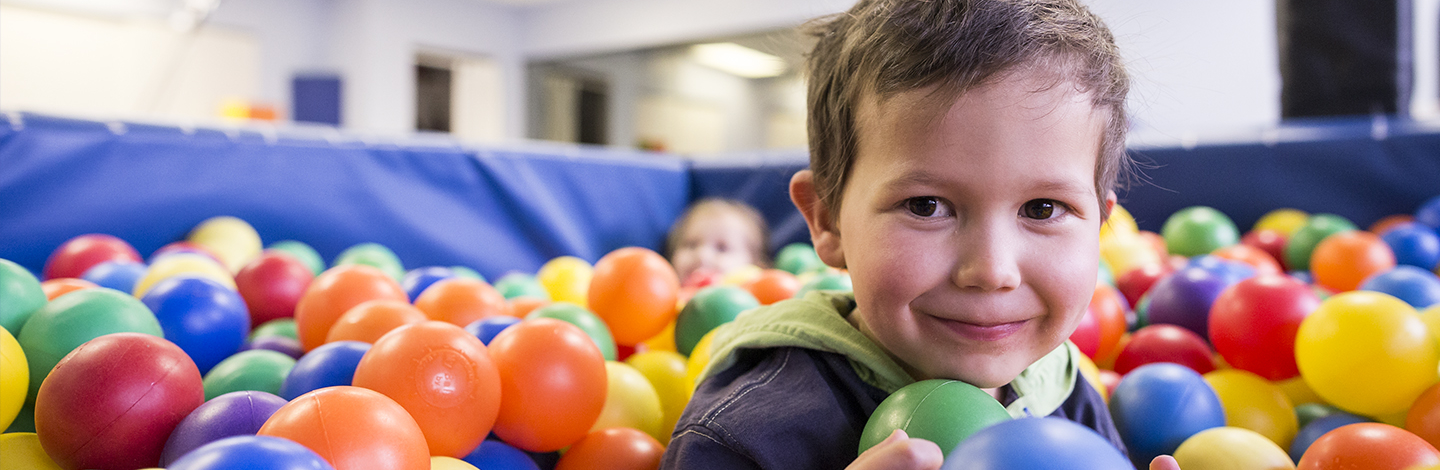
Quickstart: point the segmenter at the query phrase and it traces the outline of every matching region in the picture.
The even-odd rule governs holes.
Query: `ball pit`
[[[204,401],[199,371],[183,350],[162,338],[140,333],[116,333],[100,336],[77,347],[55,366],[38,390],[35,406],[36,431],[47,455],[63,468],[137,468],[157,466],[166,441],[178,424]]]
[[[1003,406],[987,393],[972,385],[961,381],[932,379],[916,382],[897,390],[879,404],[868,420],[861,434],[859,449],[860,454],[887,438],[897,429],[904,430],[910,437],[925,439],[935,443],[943,450],[953,449],[968,437],[992,425],[1011,420],[1010,416]]]
[[[382,337],[361,359],[354,373],[353,385],[379,392],[392,399],[407,411],[420,428],[429,447],[429,455],[462,457],[472,452],[492,429],[501,404],[501,389],[499,373],[486,348],[479,340],[459,327],[445,322],[428,321],[398,328]]]
[[[206,401],[193,410],[178,423],[167,439],[160,457],[160,466],[170,467],[182,457],[201,447],[228,437],[255,435],[263,424],[274,412],[287,403],[285,399],[266,392],[254,391],[240,391],[222,395]]]

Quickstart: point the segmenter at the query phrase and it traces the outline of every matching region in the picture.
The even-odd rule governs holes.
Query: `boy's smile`
[[[1050,74],[1021,70],[952,98],[930,87],[899,93],[882,102],[869,98],[857,109],[858,151],[847,180],[836,220],[823,213],[807,214],[818,252],[827,263],[848,268],[854,283],[857,308],[850,321],[892,355],[917,379],[952,378],[984,388],[1000,387],[1067,338],[1081,318],[1096,283],[1101,206],[1095,190],[1096,166],[1105,119],[1070,82],[1049,83]],[[794,182],[804,188],[810,174],[802,174]]]

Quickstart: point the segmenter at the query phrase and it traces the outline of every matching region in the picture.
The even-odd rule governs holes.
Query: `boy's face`
[[[844,189],[837,221],[821,214],[807,214],[818,251],[827,263],[849,268],[858,307],[850,321],[897,359],[917,379],[950,377],[987,389],[1004,385],[1067,338],[1082,316],[1096,283],[1101,210],[1095,193],[1094,178],[1104,119],[1068,82],[1042,90],[1045,84],[1012,74],[1001,81],[965,92],[953,102],[933,97],[930,88],[901,93],[878,105],[873,99],[857,112],[858,154]]]
[[[672,263],[682,281],[698,270],[704,269],[717,274],[724,273],[737,268],[756,263],[753,253],[761,241],[756,238],[754,224],[736,211],[720,208],[707,208],[693,217],[681,230],[679,241],[672,254]]]

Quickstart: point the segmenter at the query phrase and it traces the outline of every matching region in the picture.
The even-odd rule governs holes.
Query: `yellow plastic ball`
[[[1318,404],[1326,404],[1323,398],[1314,392],[1305,382],[1303,377],[1297,376],[1292,378],[1272,383],[1280,388],[1294,406],[1298,406],[1311,403]]]
[[[1108,393],[1106,388],[1100,378],[1098,368],[1090,358],[1082,354],[1076,357],[1076,362],[1079,370],[1083,378],[1103,397],[1108,397]]]
[[[659,334],[643,342],[646,351],[662,351],[677,352],[674,337],[675,321],[671,321]],[[676,310],[684,307],[683,305]]]
[[[1420,312],[1420,318],[1427,326],[1427,328],[1436,339],[1440,341],[1440,304],[1436,304]]]
[[[605,403],[600,415],[590,430],[592,432],[615,427],[627,427],[637,429],[659,440],[662,436],[670,433],[661,429],[664,416],[659,395],[646,377],[633,367],[625,363],[613,361],[606,361],[607,391]]]
[[[431,464],[429,469],[434,470],[479,470],[478,468],[465,461],[455,458],[447,456],[432,456],[430,460]]]
[[[188,240],[205,247],[217,256],[231,273],[237,272],[260,254],[263,248],[260,236],[250,224],[238,218],[229,216],[219,216],[205,220],[194,228],[189,235]]]
[[[0,434],[0,470],[62,470],[46,453],[40,444],[36,433],[10,433]]]
[[[746,284],[760,277],[764,269],[752,264],[748,264],[743,266],[732,269],[723,274],[719,282],[720,284],[737,286]]]
[[[693,394],[693,389],[687,377],[686,358],[675,351],[648,351],[631,355],[625,362],[633,367],[645,377],[654,388],[659,398],[663,415],[661,426],[662,439],[658,439],[663,445],[668,445],[670,435]]]
[[[1243,428],[1259,433],[1282,448],[1288,449],[1298,430],[1298,419],[1294,412],[1294,407],[1286,395],[1280,388],[1254,373],[1237,369],[1225,369],[1204,374],[1204,379],[1214,389],[1224,408],[1227,426]]]
[[[561,256],[553,259],[544,264],[536,274],[536,279],[546,290],[555,302],[568,302],[588,308],[588,294],[589,286],[593,273],[593,267],[583,259],[571,256]]]
[[[1102,239],[1118,236],[1133,236],[1138,234],[1138,226],[1135,220],[1131,214],[1118,203],[1113,208],[1106,222],[1101,226],[1100,233],[1100,238]]]
[[[1297,467],[1284,450],[1263,435],[1247,429],[1226,426],[1204,430],[1185,440],[1177,449],[1173,455],[1180,468],[1187,470],[1291,470]]]
[[[222,284],[233,290],[237,289],[232,276],[227,269],[206,256],[192,253],[179,253],[160,257],[148,268],[145,273],[136,283],[133,294],[140,299],[159,281],[181,274],[209,279]]]
[[[25,401],[29,383],[28,363],[21,347],[13,335],[7,330],[0,328],[0,430],[7,429],[18,415]]]
[[[1101,239],[1100,244],[1100,254],[1102,258],[1111,268],[1114,275],[1118,277],[1136,268],[1149,264],[1157,264],[1163,261],[1155,250],[1139,235],[1127,236],[1122,235]]]
[[[1288,237],[1301,228],[1306,222],[1310,216],[1307,212],[1296,209],[1288,208],[1281,208],[1269,212],[1262,216],[1253,226],[1251,230],[1273,230],[1281,233]]]
[[[1366,291],[1350,291],[1327,298],[1301,325],[1296,338],[1296,357],[1301,375],[1312,389],[1329,403],[1350,412],[1368,416],[1384,416],[1406,410],[1423,391],[1437,381],[1437,369],[1440,365],[1440,344],[1410,305],[1388,294]]]
[[[711,359],[713,337],[716,330],[712,330],[703,336],[696,344],[687,360],[686,373],[687,380],[690,382],[692,389],[699,384],[699,375],[709,363]]]

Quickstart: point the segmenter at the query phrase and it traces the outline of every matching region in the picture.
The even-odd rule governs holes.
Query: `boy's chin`
[[[995,364],[991,364],[981,368],[977,368],[973,367],[963,368],[954,368],[927,375],[928,377],[961,381],[982,389],[989,389],[998,388],[1008,384],[1016,378],[1026,367],[1022,366],[1017,367]]]

